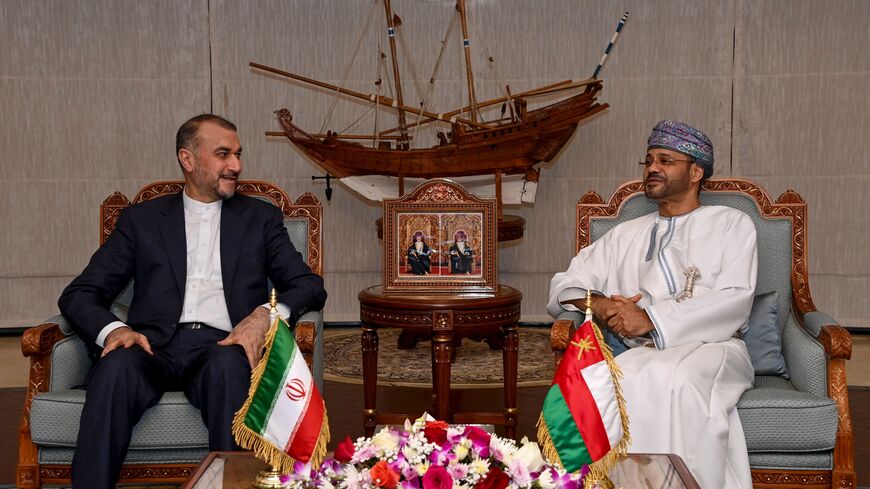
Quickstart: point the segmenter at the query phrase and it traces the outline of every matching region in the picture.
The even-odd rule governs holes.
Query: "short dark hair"
[[[176,134],[176,156],[182,147],[194,151],[197,145],[196,137],[198,132],[199,127],[202,123],[209,122],[216,124],[223,128],[237,132],[236,125],[223,117],[212,114],[204,113],[191,118],[181,125]]]

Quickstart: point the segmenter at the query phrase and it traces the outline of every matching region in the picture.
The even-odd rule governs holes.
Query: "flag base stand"
[[[282,489],[288,487],[280,479],[281,475],[276,468],[273,467],[269,470],[260,471],[256,476],[253,487],[255,489]]]
[[[594,479],[588,475],[587,476],[584,481],[584,487],[587,489],[615,489],[615,484],[606,476],[600,479]]]

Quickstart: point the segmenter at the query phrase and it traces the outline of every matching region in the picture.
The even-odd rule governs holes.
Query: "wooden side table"
[[[449,422],[465,424],[478,423],[503,425],[507,437],[514,438],[517,424],[517,386],[518,344],[517,323],[520,318],[522,294],[514,288],[501,285],[494,296],[417,296],[384,294],[381,286],[368,287],[358,294],[361,309],[364,398],[364,425],[366,436],[371,436],[377,424],[401,424],[405,419],[418,417],[420,413],[378,413],[376,405],[378,342],[378,328],[397,328],[431,334],[433,389],[435,400],[435,418]],[[450,374],[455,336],[484,336],[499,333],[503,336],[504,409],[500,412],[452,412],[450,405]]]

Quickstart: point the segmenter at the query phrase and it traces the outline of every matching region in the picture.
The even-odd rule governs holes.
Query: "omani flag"
[[[295,342],[293,333],[283,318],[276,317],[266,337],[266,353],[253,372],[248,398],[242,408],[236,413],[233,424],[233,434],[239,446],[254,451],[256,456],[270,464],[283,473],[291,473],[295,461],[318,466],[324,457],[329,437],[328,421],[324,402],[314,383],[311,373]]]
[[[607,457],[602,463],[608,465],[618,453],[624,453],[627,445],[627,418],[621,393],[618,385],[619,373],[609,349],[591,319],[591,314],[587,313],[586,320],[576,331],[565,352],[550,389],[546,395],[538,425],[538,438],[544,453],[551,461],[559,461],[567,471],[574,472]],[[610,467],[600,467],[605,475]]]

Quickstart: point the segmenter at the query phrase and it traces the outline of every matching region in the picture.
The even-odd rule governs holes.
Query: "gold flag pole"
[[[281,474],[276,466],[270,464],[270,470],[265,470],[261,471],[257,474],[253,485],[254,489],[282,489],[288,486],[280,480]],[[270,322],[274,320],[278,313],[277,306],[277,293],[275,288],[272,288],[269,299],[270,309]]]

